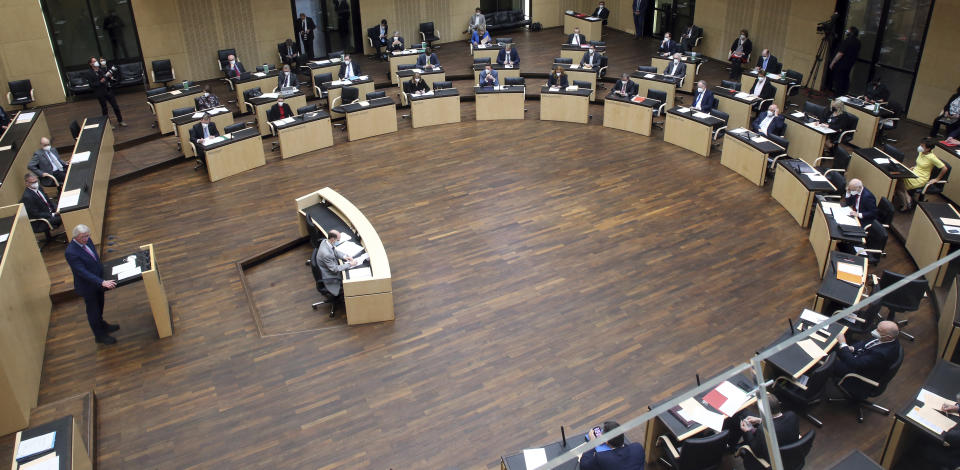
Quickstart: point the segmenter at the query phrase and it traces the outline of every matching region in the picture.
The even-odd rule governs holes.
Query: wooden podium
[[[155,251],[152,244],[140,245],[140,251],[130,256],[126,256],[104,262],[104,278],[117,282],[119,287],[130,284],[142,279],[144,288],[149,302],[159,338],[165,338],[174,334],[169,305],[158,267]],[[119,280],[118,274],[113,272],[116,267],[132,257],[136,260],[135,266],[141,269],[140,273]],[[146,263],[149,263],[149,267],[145,269]]]

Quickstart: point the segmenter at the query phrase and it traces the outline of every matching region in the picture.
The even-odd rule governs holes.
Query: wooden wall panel
[[[6,101],[9,80],[29,79],[35,91],[35,105],[44,105],[65,102],[65,91],[59,77],[59,71],[49,38],[48,32],[40,5],[36,0],[6,0],[0,4],[0,18],[8,19],[0,30],[0,98],[5,109],[14,110]]]
[[[960,0],[937,0],[934,4],[933,14],[927,35],[907,118],[923,123],[930,124],[960,84],[960,62],[956,62],[954,48],[960,41],[960,31],[955,25],[956,12],[960,10]]]

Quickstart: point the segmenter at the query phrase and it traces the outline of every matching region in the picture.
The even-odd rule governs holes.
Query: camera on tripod
[[[821,22],[817,24],[816,32],[819,34],[831,34],[831,35],[835,33],[835,26],[839,18],[839,13],[835,12],[827,21]]]

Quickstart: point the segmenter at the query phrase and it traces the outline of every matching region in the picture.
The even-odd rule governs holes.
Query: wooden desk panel
[[[950,245],[941,239],[936,228],[925,211],[916,206],[908,234],[904,245],[907,251],[919,267],[926,266],[944,257],[949,253]],[[931,288],[941,286],[944,280],[948,265],[944,265],[929,272],[925,275]]]
[[[809,236],[808,238],[814,250],[818,265],[818,276],[822,278],[829,259],[830,252],[835,250],[836,246],[836,241],[831,238],[828,222],[820,204],[816,204],[814,215]]]
[[[393,106],[380,106],[374,108],[366,109],[345,114],[348,137],[348,141],[352,141],[393,132],[397,132],[397,123],[396,108]]]
[[[865,148],[869,148],[874,146],[881,118],[879,116],[865,112],[853,106],[847,106],[843,109],[849,113],[858,118],[857,126],[850,143],[856,147]]]
[[[257,127],[261,135],[270,135],[271,131],[267,114],[269,110],[276,102],[272,102],[254,106],[256,118]],[[306,95],[300,95],[292,97],[284,98],[284,103],[289,105],[292,112],[296,115],[296,110],[301,107],[306,106]]]
[[[195,124],[200,122],[199,120],[188,124],[176,126],[176,132],[185,158],[191,158],[196,156],[190,143],[189,131]],[[234,117],[232,112],[222,112],[211,116],[211,122],[216,125],[217,129],[222,133],[225,127],[234,123]]]
[[[333,144],[332,126],[330,118],[324,118],[298,125],[278,130],[278,138],[280,145],[282,159],[293,157],[312,151],[332,146]]]
[[[809,225],[811,212],[813,208],[814,192],[808,190],[791,172],[787,170],[781,165],[777,165],[771,195],[774,199],[778,201],[797,222],[800,226],[805,228]]]
[[[667,96],[666,105],[665,109],[670,109],[674,107],[675,100],[676,86],[672,84],[658,81],[645,79],[631,76],[630,79],[639,85],[638,94],[640,96],[647,96],[647,93],[650,89],[662,91],[666,92]]]
[[[937,358],[950,361],[957,355],[958,347],[960,343],[960,324],[958,324],[958,308],[960,308],[960,285],[956,276],[951,282],[944,302],[941,308],[938,324]]]
[[[869,189],[876,197],[878,201],[881,197],[885,197],[892,202],[896,187],[896,180],[888,177],[885,173],[859,154],[854,152],[850,152],[851,159],[844,177],[848,181],[854,178],[859,178],[867,189]],[[790,149],[793,150],[793,142],[791,141]]]
[[[504,82],[506,78],[521,78],[520,68],[513,68],[511,69],[505,69],[497,70],[498,79],[501,85],[505,84]],[[473,72],[474,79],[473,83],[478,85],[480,72],[481,71],[475,70]]]
[[[721,164],[736,172],[757,186],[763,186],[765,181],[767,162],[767,155],[759,151],[738,139],[725,136],[721,156]]]
[[[196,106],[195,99],[202,95],[194,93],[195,94],[182,95],[172,99],[155,103],[154,106],[158,123],[158,127],[161,134],[164,135],[174,132],[174,126],[171,120],[173,117],[173,110],[179,108],[189,107],[193,110]],[[242,97],[240,102],[242,103]]]
[[[206,151],[206,157],[209,182],[214,182],[250,169],[266,165],[261,137],[257,137],[248,138]]]
[[[524,93],[477,93],[475,99],[476,107],[475,112],[477,120],[524,119]]]
[[[474,47],[472,50],[473,59],[477,59],[490,58],[491,63],[495,63],[501,49],[495,47],[493,48],[484,48],[482,49]]]
[[[703,125],[692,120],[667,113],[665,122],[664,141],[692,151],[705,157],[709,156],[711,150],[712,130],[709,126]]]
[[[775,94],[773,103],[777,105],[781,113],[784,112],[788,87],[788,85],[783,83],[779,83],[769,79],[770,84],[775,88]],[[741,79],[741,90],[746,91],[751,90],[755,83],[757,78],[755,75],[744,73]]]
[[[543,93],[540,99],[540,120],[571,122],[585,124],[588,122],[588,108],[589,104],[588,97],[584,96],[568,95],[561,94]]]
[[[332,119],[336,119],[344,117],[344,113],[334,112],[333,110],[334,104],[333,106],[334,99],[340,97],[342,92],[342,87],[335,88],[328,89],[328,109]],[[373,82],[368,82],[355,85],[348,85],[359,89],[358,90],[359,94],[359,100],[364,100],[367,93],[375,91]],[[338,103],[336,105],[341,105],[345,103]]]
[[[589,50],[589,48],[583,48],[579,50],[573,50],[561,49],[559,57],[571,59],[574,63],[578,63],[583,58],[583,54]],[[599,52],[599,48],[597,51]]]
[[[103,223],[113,157],[114,157],[114,138],[112,129],[108,121],[106,122],[100,144],[94,175],[93,184],[90,190],[89,204],[84,208],[62,212],[61,216],[65,230],[69,234],[76,225],[83,224],[89,227],[91,240],[97,245],[101,244],[103,232]],[[68,168],[66,180],[70,179],[70,169]],[[84,120],[82,126],[86,125],[87,120]],[[73,152],[76,153],[76,145]]]
[[[573,85],[573,80],[589,82],[591,85],[591,93],[589,97],[590,101],[596,100],[597,78],[597,74],[594,69],[586,70],[581,69],[577,70],[568,69],[566,73],[568,77],[569,85]]]
[[[601,41],[602,30],[603,26],[602,21],[589,21],[569,15],[563,13],[564,19],[564,31],[563,33],[566,37],[573,33],[575,28],[579,27],[581,32],[585,37],[587,41]]]
[[[399,84],[399,78],[397,77],[398,67],[400,65],[416,64],[418,58],[418,54],[396,55],[389,54],[389,75],[392,84],[396,85]],[[334,78],[339,72],[339,64],[336,72],[334,72]]]
[[[750,104],[741,102],[734,99],[728,98],[719,94],[714,94],[717,104],[717,109],[728,114],[729,118],[727,123],[728,129],[745,128],[750,130],[752,113],[752,107]]]
[[[411,100],[411,109],[412,127],[416,128],[434,125],[461,122],[460,105],[460,99],[459,95],[418,100]]]
[[[955,204],[960,204],[960,177],[952,177],[944,184],[944,188],[941,194]],[[932,149],[935,156],[955,169],[960,169],[960,157],[954,152],[949,152],[937,145]],[[960,147],[955,148],[960,150]]]
[[[794,158],[801,159],[813,167],[816,159],[822,156],[824,146],[827,136],[805,125],[786,119],[786,129],[784,137],[790,142],[789,151],[789,155]]]
[[[311,76],[309,85],[313,93],[315,98],[321,98],[321,95],[318,95],[315,88],[316,83],[315,82],[317,76],[322,74],[329,73],[331,74],[331,81],[338,79],[340,63],[338,62],[311,69]]]
[[[653,109],[648,107],[619,102],[614,100],[604,100],[604,115],[603,126],[635,133],[646,136],[650,136],[652,128],[652,118]]]

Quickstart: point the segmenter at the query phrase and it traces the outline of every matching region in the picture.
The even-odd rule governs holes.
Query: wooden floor
[[[212,184],[189,163],[168,166],[110,187],[105,233],[113,236],[107,259],[154,242],[173,311],[175,336],[158,341],[141,283],[107,293],[106,320],[121,324],[116,346],[100,347],[92,341],[80,299],[57,303],[52,314],[39,403],[50,403],[94,389],[97,396],[97,452],[99,469],[132,468],[498,468],[499,456],[557,439],[559,425],[580,431],[605,419],[627,420],[644,412],[648,404],[694,386],[694,374],[710,376],[743,361],[786,329],[787,320],[812,303],[819,281],[807,234],[768,193],[720,165],[717,150],[707,159],[663,142],[661,130],[649,138],[601,127],[602,106],[592,105],[589,125],[539,122],[539,104],[530,100],[526,121],[475,122],[472,103],[463,103],[461,124],[415,129],[404,119],[397,134],[350,143],[337,131],[335,147],[286,160],[270,153],[266,166]],[[267,337],[259,334],[239,281],[235,262],[297,238],[294,198],[325,186],[333,187],[360,208],[379,232],[392,264],[396,322],[356,327],[308,310],[317,297],[302,252],[294,251],[248,272],[255,300],[273,313]],[[825,421],[808,460],[808,468],[824,468],[856,448],[877,459],[892,418],[872,415],[860,426],[849,409],[822,404],[816,414]],[[905,344],[906,363],[880,402],[898,409],[906,403],[932,367],[936,337],[930,300],[909,318],[918,342]],[[879,268],[911,273],[916,268],[894,238]],[[122,151],[132,166],[162,145],[166,137]],[[553,49],[555,40],[527,32],[524,39]],[[47,249],[46,260],[57,261],[57,249]],[[459,47],[445,44],[441,58]],[[615,36],[625,47],[641,44]],[[75,109],[68,103],[49,114]],[[634,67],[643,54],[632,49]]]

